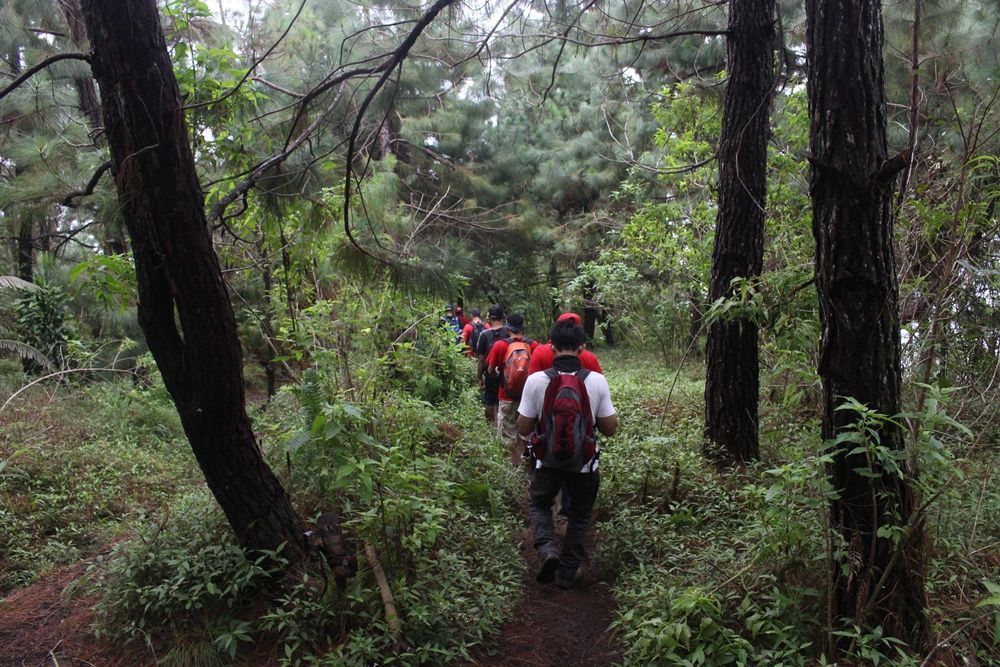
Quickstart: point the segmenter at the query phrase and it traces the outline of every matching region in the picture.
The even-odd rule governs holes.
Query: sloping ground
[[[592,570],[588,571],[581,582],[569,590],[563,590],[553,584],[539,584],[534,579],[540,562],[533,548],[530,528],[522,531],[526,568],[523,594],[513,619],[504,627],[493,656],[484,651],[477,655],[472,665],[487,667],[602,667],[622,663],[622,656],[608,629],[615,607],[610,586],[605,582],[598,580]],[[593,552],[593,535],[588,538],[588,554]]]

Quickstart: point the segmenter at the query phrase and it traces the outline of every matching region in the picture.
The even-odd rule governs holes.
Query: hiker
[[[524,319],[521,314],[513,313],[507,319],[507,328],[510,334],[509,338],[497,340],[490,350],[486,363],[488,373],[497,373],[501,379],[497,420],[497,429],[500,438],[506,448],[512,464],[516,467],[522,463],[525,449],[517,431],[517,412],[525,382],[530,375],[529,368],[531,355],[538,346],[538,342],[524,337]]]
[[[456,339],[460,338],[462,328],[456,315],[451,304],[446,304],[443,315],[440,321],[441,325],[453,331],[456,335]]]
[[[579,359],[585,339],[583,328],[567,320],[555,325],[549,337],[556,357],[552,368],[532,374],[526,382],[519,407],[518,432],[530,445],[537,465],[530,486],[530,515],[535,547],[542,562],[535,578],[541,583],[555,582],[560,588],[571,588],[583,577],[584,539],[599,487],[597,432],[609,437],[617,431],[618,421],[604,375],[583,368]],[[553,500],[564,483],[571,491],[568,507],[568,525],[560,550],[557,545],[552,512]]]
[[[483,392],[484,415],[490,425],[495,428],[499,402],[499,387],[500,379],[497,373],[489,373],[485,362],[493,345],[497,341],[508,337],[509,333],[505,325],[505,308],[499,304],[494,304],[489,309],[487,315],[489,327],[481,333],[476,343],[476,353],[479,360],[477,377]]]
[[[548,344],[539,346],[538,350],[532,354],[529,370],[532,373],[552,367],[555,356],[549,340]],[[581,365],[588,370],[599,373],[604,373],[596,356],[589,349],[583,349],[579,356]],[[582,327],[581,318],[575,312],[565,312],[556,319],[556,324],[569,323]]]
[[[466,354],[469,356],[475,356],[477,343],[480,335],[486,329],[486,325],[481,318],[481,309],[473,307],[470,311],[471,319],[463,328],[462,335],[462,342],[466,347]]]
[[[454,311],[455,315],[459,322],[460,327],[463,329],[470,322],[469,318],[465,316],[464,311],[462,306],[456,306]]]

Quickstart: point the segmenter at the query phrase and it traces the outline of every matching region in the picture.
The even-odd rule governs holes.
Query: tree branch
[[[345,163],[345,177],[343,215],[345,233],[352,244],[361,252],[370,255],[356,240],[350,230],[350,207],[352,176],[352,169],[351,165],[354,155],[355,147],[362,120],[369,105],[391,75],[392,71],[400,64],[409,52],[422,32],[444,8],[457,0],[437,0],[420,19],[398,48],[394,51],[390,59],[380,67],[382,74],[379,79],[365,97],[357,113],[349,139]]]
[[[72,201],[78,197],[83,197],[91,195],[105,172],[106,172],[112,167],[110,159],[102,163],[95,172],[90,179],[83,190],[74,191],[66,195],[62,201],[60,202],[62,206],[70,208],[76,208],[80,205]]]
[[[221,102],[237,92],[256,69],[279,45],[287,36],[301,14],[306,4],[307,0],[302,0],[301,4],[296,12],[292,17],[287,27],[274,43],[257,59],[253,62],[246,72],[235,86],[219,97],[215,99],[189,105],[182,106],[184,111],[200,108]]]
[[[64,60],[81,60],[91,64],[91,58],[87,54],[76,52],[71,52],[53,55],[38,63],[27,70],[13,81],[0,92],[0,101],[41,70],[57,62]]]

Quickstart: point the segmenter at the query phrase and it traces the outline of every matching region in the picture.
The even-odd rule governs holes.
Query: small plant
[[[664,582],[652,572],[640,568],[634,576],[644,578],[643,588],[652,587],[653,594],[644,595],[633,608],[621,613],[612,626],[621,630],[623,641],[627,648],[627,660],[631,664],[696,666],[746,665],[752,650],[752,644],[726,625],[723,600],[714,592],[698,587],[677,588]]]

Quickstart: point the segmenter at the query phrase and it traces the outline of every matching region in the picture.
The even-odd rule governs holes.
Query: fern
[[[38,286],[30,282],[26,281],[14,276],[8,276],[0,275],[0,289],[16,289],[37,290]]]
[[[30,360],[44,367],[49,370],[54,370],[55,368],[51,361],[40,351],[30,345],[15,340],[7,339],[0,339],[0,351],[9,351],[19,355],[21,358]]]

